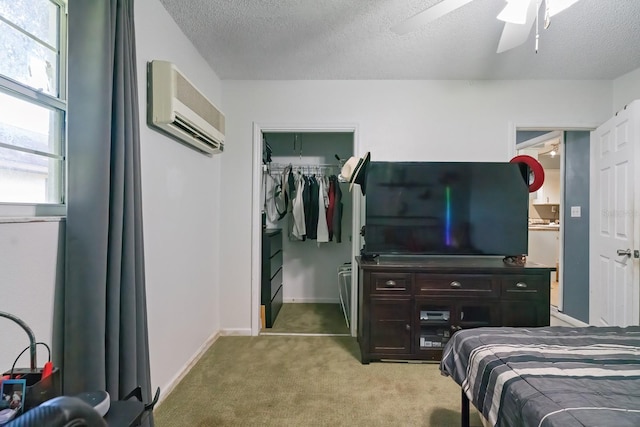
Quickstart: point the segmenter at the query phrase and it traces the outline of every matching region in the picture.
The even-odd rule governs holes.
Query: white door
[[[590,238],[590,287],[589,304],[590,324],[598,326],[626,326],[639,324],[640,285],[638,271],[638,260],[635,251],[640,243],[638,209],[640,205],[638,174],[639,164],[638,159],[640,139],[639,101],[635,101],[607,122],[591,133],[591,147]]]

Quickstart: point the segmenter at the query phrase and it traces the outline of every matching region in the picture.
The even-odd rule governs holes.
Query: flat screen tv
[[[480,162],[371,162],[368,167],[366,179],[366,196],[364,246],[362,253],[367,256],[384,255],[449,255],[510,256],[525,255],[528,250],[528,218],[529,194],[527,180],[528,170],[518,163]]]

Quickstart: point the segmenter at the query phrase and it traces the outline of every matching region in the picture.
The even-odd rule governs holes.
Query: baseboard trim
[[[220,335],[223,336],[251,336],[251,329],[249,328],[226,328],[228,329],[223,329],[220,331]]]
[[[171,394],[171,393],[180,382],[189,372],[193,367],[202,357],[206,352],[222,334],[220,332],[216,332],[208,338],[192,357],[184,366],[169,382],[163,389],[155,408],[159,407],[167,396]]]
[[[351,337],[351,334],[342,334],[320,333],[298,333],[276,332],[262,332],[261,330],[260,335],[263,336],[302,336],[325,337]]]
[[[309,298],[289,298],[283,299],[284,304],[285,303],[322,303],[335,304],[339,304],[339,299],[335,298],[317,298],[311,297]]]
[[[584,322],[574,318],[561,312],[555,307],[552,306],[550,314],[557,319],[572,326],[577,327],[583,327],[590,326]]]

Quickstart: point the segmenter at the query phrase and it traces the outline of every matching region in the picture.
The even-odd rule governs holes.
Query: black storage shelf
[[[261,303],[264,308],[263,328],[271,328],[283,304],[283,270],[282,233],[281,229],[264,229],[262,239],[262,270],[261,293]]]

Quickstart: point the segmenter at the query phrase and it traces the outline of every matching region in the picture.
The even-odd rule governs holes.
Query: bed
[[[469,425],[469,401],[476,407],[489,425],[499,427],[530,427],[612,426],[617,427],[640,426],[640,327],[589,327],[577,328],[563,327],[519,328],[498,327],[462,330],[454,334],[444,348],[440,368],[443,375],[449,376],[462,388],[462,426]]]

